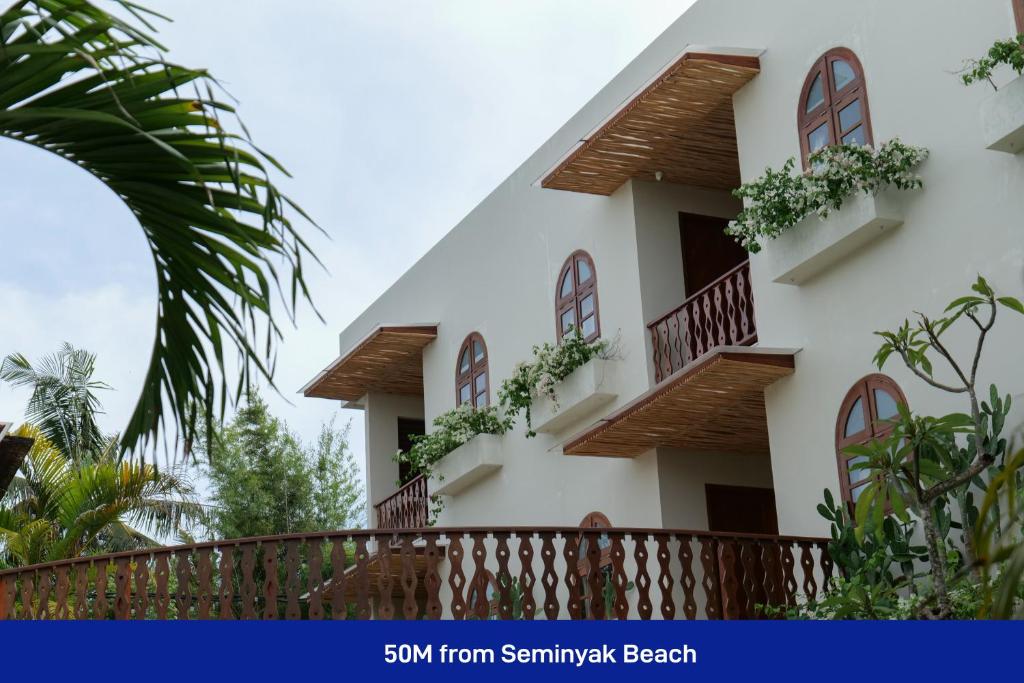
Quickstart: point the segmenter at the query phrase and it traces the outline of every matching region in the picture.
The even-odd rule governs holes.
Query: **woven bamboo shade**
[[[342,356],[320,373],[300,391],[307,397],[312,397],[351,401],[359,399],[370,391],[404,395],[418,395],[423,393],[422,349],[437,337],[437,325],[416,325],[412,326],[383,326],[376,329],[348,353]]]
[[[654,180],[658,171],[666,182],[720,189],[732,189],[739,186],[740,179],[732,100],[732,95],[759,73],[760,65],[757,57],[695,53],[686,53],[589,137],[558,166],[542,180],[542,187],[603,195],[610,195],[631,178]]]
[[[769,451],[764,396],[764,388],[778,379],[794,372],[794,358],[791,351],[759,352],[724,351],[719,349],[677,372],[642,396],[609,416],[587,431],[573,438],[563,448],[564,454],[624,457],[636,457],[656,447],[673,447],[691,450],[763,454]]]

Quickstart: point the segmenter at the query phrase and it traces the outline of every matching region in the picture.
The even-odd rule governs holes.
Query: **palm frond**
[[[23,0],[0,12],[0,134],[51,151],[97,177],[129,207],[146,235],[157,272],[158,308],[152,354],[140,397],[122,438],[125,448],[153,446],[171,419],[187,439],[194,434],[197,405],[223,412],[228,400],[237,400],[258,376],[272,383],[274,350],[281,335],[271,301],[278,294],[288,315],[292,317],[299,299],[310,300],[304,277],[304,261],[313,255],[288,214],[306,215],[271,183],[269,169],[285,170],[248,141],[247,135],[231,132],[221,117],[235,110],[216,96],[217,84],[206,72],[165,62],[142,9],[123,0],[117,3],[133,17],[124,22],[87,0]],[[239,368],[237,381],[229,384],[224,371],[233,351]]]

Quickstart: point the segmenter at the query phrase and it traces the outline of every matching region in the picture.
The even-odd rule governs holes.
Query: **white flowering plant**
[[[964,68],[960,73],[960,77],[963,84],[968,86],[981,81],[987,81],[993,88],[997,89],[991,78],[994,70],[1001,65],[1008,66],[1019,75],[1024,73],[1024,33],[1014,38],[996,41],[984,57],[967,61]]]
[[[869,146],[839,145],[826,147],[811,154],[808,159],[810,170],[803,174],[794,174],[795,159],[790,158],[779,171],[768,169],[761,178],[741,186],[732,194],[745,201],[745,207],[726,229],[726,234],[732,236],[751,253],[759,253],[765,240],[774,239],[814,213],[824,220],[833,211],[839,210],[846,199],[856,192],[875,194],[889,186],[904,190],[920,188],[924,184],[914,170],[928,157],[928,150],[903,144],[899,139],[894,139],[875,149]]]
[[[422,474],[429,476],[432,471],[432,466],[446,455],[479,434],[503,434],[511,428],[512,420],[502,415],[496,407],[473,408],[466,403],[456,408],[440,415],[433,422],[433,430],[429,434],[412,437],[412,447],[407,451],[398,451],[393,458],[397,463],[409,465],[413,477]]]
[[[570,334],[557,345],[546,343],[533,347],[533,361],[516,364],[511,377],[503,382],[498,393],[500,403],[507,416],[511,419],[523,412],[527,423],[527,437],[534,437],[536,433],[532,427],[531,405],[536,398],[546,395],[558,408],[557,386],[575,370],[596,357],[607,357],[610,349],[609,342],[602,340],[591,342],[585,341],[579,329],[573,328]]]

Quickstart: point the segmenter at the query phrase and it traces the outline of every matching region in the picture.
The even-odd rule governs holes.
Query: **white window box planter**
[[[456,495],[502,467],[504,458],[503,451],[503,435],[478,434],[461,446],[452,451],[435,464],[428,488],[431,495]]]
[[[614,367],[614,361],[598,358],[594,358],[574,371],[555,388],[558,401],[558,406],[547,396],[538,397],[531,406],[531,420],[535,431],[546,433],[558,433],[615,399],[616,395],[610,389],[610,374]]]
[[[859,192],[847,198],[839,211],[833,211],[824,222],[816,215],[809,216],[792,228],[770,242],[759,257],[766,263],[768,273],[774,282],[795,285],[799,285],[878,238],[884,233],[903,224],[902,190],[890,189],[873,196]]]
[[[981,117],[984,140],[988,149],[998,151],[1017,154],[1024,150],[1024,76],[1021,76],[1001,88],[981,104]]]

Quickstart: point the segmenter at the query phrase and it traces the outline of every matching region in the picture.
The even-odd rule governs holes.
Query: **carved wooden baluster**
[[[308,610],[308,620],[320,620],[324,619],[323,598],[324,579],[323,574],[323,559],[321,546],[323,538],[314,538],[306,540],[306,547],[308,566],[307,592],[309,597]]]
[[[723,287],[720,282],[712,287],[711,295],[713,302],[713,308],[712,319],[714,331],[713,332],[713,346],[720,346],[728,343],[724,313],[724,306]]]
[[[192,602],[191,579],[192,574],[191,557],[191,551],[183,550],[175,553],[177,585],[175,604],[177,608],[177,619],[182,620],[189,619]]]
[[[355,558],[356,604],[356,619],[366,620],[371,617],[369,602],[369,566],[370,558],[367,549],[367,537],[361,535],[356,538]]]
[[[64,620],[68,620],[71,613],[68,602],[68,596],[70,587],[69,576],[69,567],[65,565],[56,568],[55,573],[56,573],[55,594],[54,598],[55,606],[53,615],[55,619]]]
[[[441,554],[438,545],[438,534],[429,533],[424,535],[425,541],[424,555],[425,559],[425,567],[424,584],[426,589],[427,597],[425,608],[425,615],[428,620],[439,620],[442,616],[442,608],[440,597],[441,580],[438,569],[441,558]]]
[[[588,572],[587,576],[590,601],[589,618],[593,620],[604,620],[607,615],[608,608],[605,603],[605,577],[601,565],[601,558],[602,550],[600,546],[601,533],[584,531],[583,535],[587,538],[587,564]]]
[[[462,532],[453,532],[450,536],[448,555],[451,567],[448,582],[452,592],[451,610],[453,619],[462,621],[466,616],[466,602],[463,596],[466,580],[462,565],[464,557],[464,550],[462,544]]]
[[[301,586],[299,572],[299,564],[300,556],[299,549],[300,541],[296,539],[291,539],[285,542],[285,589],[286,597],[285,620],[298,620],[302,617],[299,601]]]
[[[801,549],[800,563],[803,571],[803,591],[808,600],[814,600],[817,595],[817,583],[814,574],[814,563],[811,548],[811,543],[806,541],[799,541],[798,545]]]
[[[614,592],[613,612],[616,618],[620,620],[628,619],[629,613],[629,606],[627,595],[628,581],[624,567],[626,555],[623,542],[624,536],[623,532],[607,531],[610,541],[610,547],[609,551],[612,571],[611,581]]]
[[[511,620],[513,616],[512,585],[512,578],[508,567],[510,552],[508,541],[510,536],[509,532],[495,532],[494,536],[497,540],[495,554],[498,564],[498,569],[496,576],[499,594],[498,599],[498,614],[502,620]]]
[[[649,539],[648,534],[634,534],[634,559],[636,563],[636,577],[634,582],[639,594],[637,607],[639,616],[643,620],[650,620],[653,612],[653,607],[650,595],[651,580],[647,567],[647,562],[649,554],[647,546]]]
[[[107,577],[108,565],[108,561],[102,560],[95,564],[96,576],[95,583],[96,597],[93,604],[93,612],[95,620],[106,620],[108,617],[107,587],[108,583]]]
[[[489,580],[486,568],[486,562],[487,554],[484,541],[487,534],[478,532],[470,535],[473,540],[472,555],[474,562],[474,572],[470,594],[476,596],[475,604],[471,603],[470,607],[476,617],[482,620],[487,618],[490,613],[490,603],[488,598]]]
[[[739,320],[739,325],[743,338],[746,339],[751,336],[757,331],[754,322],[752,292],[749,285],[749,263],[736,272],[737,304]]]
[[[255,580],[256,554],[256,545],[250,541],[242,546],[242,557],[240,565],[242,574],[240,583],[241,601],[241,620],[252,620],[257,619],[257,586]]]
[[[122,620],[129,619],[131,615],[130,563],[128,558],[123,557],[117,559],[115,565],[115,589],[114,616],[115,620]]]
[[[660,382],[663,376],[662,357],[662,344],[660,330],[662,325],[658,323],[650,327],[652,354],[652,364],[654,368],[656,382]]]
[[[542,541],[542,545],[540,553],[543,567],[540,582],[544,589],[544,610],[547,620],[556,620],[560,612],[557,594],[558,576],[554,569],[556,554],[554,543],[555,534],[551,532],[543,532],[539,534]]]
[[[89,565],[83,561],[74,565],[74,606],[72,619],[81,620],[85,620],[89,618],[89,591],[88,587],[89,579]]]
[[[780,553],[780,545],[776,542],[764,542],[762,546],[765,604],[775,607],[786,604],[782,584]]]
[[[695,343],[694,336],[692,331],[694,322],[693,319],[692,306],[687,305],[680,311],[681,319],[680,324],[682,340],[681,341],[684,352],[683,357],[683,366],[687,365],[696,358],[695,351]]]
[[[760,564],[759,547],[756,541],[750,540],[746,540],[738,542],[742,575],[740,579],[743,595],[741,602],[743,618],[751,619],[756,617],[758,604],[764,604],[763,593],[760,583],[761,574],[758,570]]]
[[[693,537],[689,535],[681,535],[678,537],[679,543],[679,550],[678,555],[681,567],[680,584],[684,595],[683,604],[683,614],[687,620],[695,620],[697,609],[695,594],[696,581],[693,571],[693,556],[692,543]]]
[[[687,350],[685,344],[685,340],[686,332],[685,327],[687,320],[685,310],[681,311],[677,311],[670,317],[674,324],[667,341],[672,351],[671,357],[672,361],[669,365],[669,374],[678,370],[686,365]]]
[[[419,609],[416,597],[418,582],[415,565],[416,559],[416,550],[413,542],[414,538],[412,534],[406,534],[402,537],[401,558],[401,572],[400,581],[403,592],[403,601],[402,612],[405,620],[415,620],[418,615]]]
[[[154,565],[155,586],[156,584],[154,601],[157,619],[166,621],[171,601],[169,590],[170,566],[169,561],[170,553],[157,553]]]
[[[674,620],[676,611],[673,596],[674,581],[671,572],[671,554],[669,550],[669,542],[670,538],[668,534],[659,533],[655,535],[657,546],[656,555],[659,567],[658,585],[661,593],[661,605],[660,609],[663,620]]]
[[[11,620],[15,619],[15,612],[16,592],[17,588],[16,581],[16,575],[10,574],[0,578],[0,621]]]
[[[518,554],[520,562],[519,588],[521,593],[522,613],[522,620],[534,620],[536,612],[536,604],[533,591],[536,581],[536,577],[533,567],[534,550],[532,543],[532,532],[521,532],[516,535],[519,541]]]
[[[733,539],[719,539],[719,568],[721,580],[722,604],[723,619],[738,619],[742,617],[745,598],[738,570],[739,566],[737,548]]]
[[[136,566],[134,576],[135,587],[134,604],[135,620],[144,620],[148,618],[149,595],[149,581],[150,575],[149,566],[150,556],[146,555],[133,557]]]
[[[264,609],[262,619],[267,620],[277,620],[279,616],[278,594],[279,588],[278,563],[278,549],[276,541],[262,543],[261,549],[263,553],[263,563],[265,575],[263,585]]]
[[[707,619],[723,619],[722,611],[721,584],[718,567],[718,543],[716,539],[703,537],[700,540],[700,559],[703,571],[702,584],[706,597],[705,608]]]
[[[392,598],[394,569],[393,556],[390,538],[378,539],[377,559],[379,570],[377,579],[379,599],[377,613],[377,618],[381,620],[392,620],[394,613],[394,607]]]
[[[331,591],[330,601],[331,605],[331,618],[335,620],[347,620],[348,613],[346,576],[347,554],[345,547],[345,537],[336,536],[331,538],[331,565],[332,577],[330,581]]]
[[[740,339],[737,310],[737,295],[732,278],[728,278],[723,284],[724,292],[724,312],[723,310],[724,321],[723,332],[727,332],[727,344],[736,344]]]
[[[567,607],[570,619],[575,620],[583,619],[584,615],[582,593],[582,588],[580,580],[579,543],[578,538],[568,532],[563,534],[564,541],[563,548],[563,556],[565,564],[565,573],[564,582],[568,590]]]
[[[34,597],[35,577],[33,572],[25,572],[21,574],[21,612],[19,616],[20,620],[31,620],[35,618],[33,610]]]
[[[197,618],[201,620],[209,620],[213,601],[212,578],[213,570],[211,556],[212,548],[205,547],[198,550],[197,555],[197,578],[198,582],[197,609]]]
[[[36,571],[36,578],[38,594],[39,595],[36,613],[36,618],[40,620],[48,620],[52,618],[50,611],[50,602],[49,598],[52,587],[52,571],[48,568]]]
[[[796,597],[798,586],[794,573],[795,560],[792,550],[792,541],[780,541],[781,551],[782,577],[782,588],[786,605],[790,607],[795,607],[797,603]]]
[[[815,544],[819,551],[820,555],[820,564],[823,574],[823,578],[822,592],[828,592],[833,574],[834,564],[828,550],[827,543],[819,542]]]
[[[219,577],[218,604],[219,602],[218,616],[219,620],[234,620],[235,616],[233,607],[234,589],[234,571],[234,546],[228,545],[220,548]]]

